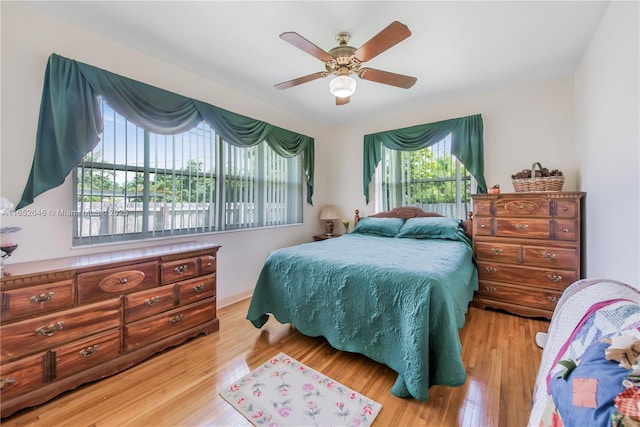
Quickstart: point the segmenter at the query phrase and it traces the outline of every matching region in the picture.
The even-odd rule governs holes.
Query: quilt
[[[640,291],[620,282],[601,279],[584,279],[576,282],[565,290],[552,318],[535,385],[532,411],[528,425],[534,427],[551,425],[555,426],[570,425],[612,425],[612,416],[615,412],[614,401],[623,388],[623,382],[630,371],[618,367],[615,362],[604,360],[604,350],[608,345],[605,340],[614,336],[631,335],[640,338]],[[559,377],[566,368],[560,361],[575,361],[578,365],[564,380]]]
[[[433,385],[460,386],[466,381],[466,374],[461,357],[461,346],[458,331],[464,324],[467,307],[478,287],[477,271],[472,259],[472,251],[468,240],[402,238],[352,233],[339,238],[305,244],[273,251],[268,257],[257,281],[247,317],[258,328],[262,327],[272,314],[280,323],[290,323],[302,333],[313,337],[324,336],[335,349],[359,353],[388,366],[399,374],[391,392],[396,396],[428,401],[429,387]]]

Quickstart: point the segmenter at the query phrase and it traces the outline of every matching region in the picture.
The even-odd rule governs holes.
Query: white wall
[[[587,220],[586,224],[587,254],[587,272],[590,277],[600,277],[618,280],[640,287],[640,146],[639,33],[639,2],[611,2],[580,63],[575,75],[576,152],[579,160],[580,174],[580,188],[587,192]]]
[[[562,169],[566,176],[563,190],[577,190],[578,166],[574,150],[573,78],[565,78],[511,87],[487,93],[481,93],[431,105],[427,103],[423,107],[374,118],[337,129],[334,133],[333,162],[330,166],[328,188],[341,190],[336,196],[336,203],[350,213],[355,209],[360,209],[363,214],[373,213],[375,204],[373,187],[369,188],[371,197],[369,205],[365,205],[362,185],[363,135],[381,131],[481,113],[484,124],[485,173],[488,186],[499,184],[504,192],[514,192],[510,175],[524,168],[531,168],[533,161],[539,161],[545,167]]]
[[[2,84],[0,150],[0,194],[16,203],[20,198],[31,167],[44,73],[48,56],[54,53],[83,62],[187,96],[193,97],[227,109],[314,137],[316,141],[316,157],[326,158],[327,132],[308,121],[276,109],[244,94],[238,93],[139,52],[73,26],[17,2],[2,2],[1,31],[2,54],[1,71]],[[224,302],[250,293],[266,255],[273,249],[313,240],[311,236],[323,230],[322,222],[318,220],[319,208],[325,203],[327,188],[322,173],[317,173],[315,179],[314,207],[305,204],[303,225],[257,230],[219,233],[195,238],[187,237],[170,241],[200,240],[222,244],[219,254],[219,299]],[[7,263],[71,256],[94,252],[116,250],[153,245],[163,241],[151,241],[94,248],[71,249],[72,226],[70,218],[46,215],[29,217],[1,217],[2,226],[22,226],[19,248]],[[72,198],[72,182],[68,178],[65,184],[38,197],[28,209],[35,211],[69,209]]]

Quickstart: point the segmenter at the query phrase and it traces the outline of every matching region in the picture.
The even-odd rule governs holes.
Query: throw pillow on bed
[[[456,240],[459,238],[462,231],[460,227],[460,219],[448,217],[423,217],[419,218],[411,218],[407,220],[396,237],[415,238],[428,238],[451,239]]]
[[[564,425],[569,426],[611,426],[611,417],[615,410],[614,399],[624,388],[622,383],[629,371],[619,366],[616,361],[605,360],[605,350],[610,344],[598,341],[587,347],[576,368],[572,370],[566,379],[558,378],[551,378],[550,391]]]
[[[405,223],[405,220],[401,218],[384,218],[366,217],[361,219],[360,219],[352,233],[361,234],[369,234],[387,237],[395,237]]]

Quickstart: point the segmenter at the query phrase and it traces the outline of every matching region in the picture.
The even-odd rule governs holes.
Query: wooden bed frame
[[[420,217],[443,217],[445,216],[434,212],[428,212],[416,207],[399,207],[388,211],[378,213],[370,216],[370,217],[383,218],[401,218],[406,219]],[[470,238],[472,234],[472,213],[470,212],[467,220],[462,220],[461,226]],[[356,208],[354,219],[354,228],[360,220],[359,210]]]

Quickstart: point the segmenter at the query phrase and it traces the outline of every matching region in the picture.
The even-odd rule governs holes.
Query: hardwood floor
[[[181,346],[166,351],[120,374],[80,387],[36,408],[25,409],[2,421],[2,427],[32,426],[250,426],[248,422],[217,394],[219,390],[279,352],[283,352],[377,401],[384,406],[373,426],[525,426],[530,412],[533,386],[542,350],[535,346],[534,338],[537,331],[547,331],[548,321],[523,318],[495,311],[470,308],[465,326],[461,331],[463,358],[468,375],[466,383],[460,387],[433,386],[428,403],[397,398],[389,393],[397,376],[392,370],[360,355],[338,351],[330,347],[324,339],[305,337],[288,325],[281,325],[273,318],[261,329],[256,329],[245,318],[249,303],[248,299],[219,310],[221,327],[218,333],[195,338]]]

